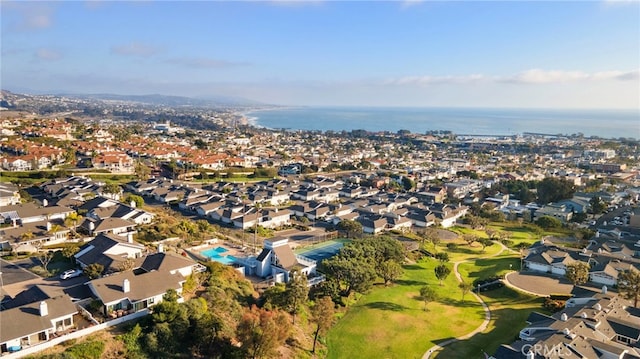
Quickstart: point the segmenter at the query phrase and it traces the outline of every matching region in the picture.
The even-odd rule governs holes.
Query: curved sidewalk
[[[491,312],[489,308],[479,295],[472,291],[471,293],[481,304],[485,313],[485,318],[481,325],[471,332],[464,335],[449,339],[439,344],[437,344],[428,349],[423,356],[422,359],[429,359],[431,355],[442,349],[446,346],[457,341],[467,339],[478,333],[479,333],[485,330],[490,322],[491,318]],[[463,283],[462,278],[458,270],[458,264],[479,259],[496,257],[509,248],[497,241],[495,242],[503,248],[500,251],[493,255],[488,257],[480,257],[454,262],[454,267],[453,271],[459,283]]]

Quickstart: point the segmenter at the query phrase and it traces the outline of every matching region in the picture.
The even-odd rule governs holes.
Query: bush
[[[459,246],[455,243],[448,243],[447,245],[447,249],[452,250],[456,250],[458,247]]]
[[[66,350],[65,349],[65,354],[69,354],[77,358],[92,359],[100,359],[105,347],[105,343],[101,341],[89,341],[74,346]]]
[[[562,300],[554,300],[550,298],[545,298],[544,302],[543,307],[553,312],[556,312],[563,309],[565,307],[566,301]]]

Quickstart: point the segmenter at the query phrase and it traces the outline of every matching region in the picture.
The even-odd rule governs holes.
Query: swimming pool
[[[224,256],[220,254],[223,253],[228,252],[228,249],[221,247],[218,247],[200,252],[202,255],[207,257],[212,260],[228,265],[235,263],[236,257],[229,255]]]
[[[228,252],[228,249],[224,248],[219,246],[219,247],[214,248],[203,251],[200,253],[203,255],[210,258],[214,256],[220,256],[221,252],[222,253]]]

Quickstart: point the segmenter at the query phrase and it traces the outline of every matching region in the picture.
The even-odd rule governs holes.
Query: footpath
[[[476,329],[471,332],[464,335],[449,339],[433,346],[426,351],[422,358],[425,359],[429,359],[431,355],[441,350],[446,346],[452,343],[470,338],[476,334],[485,331],[489,324],[491,319],[491,312],[489,308],[480,296],[471,290],[471,294],[481,303],[485,314],[485,319]],[[501,243],[496,241],[502,248],[500,251],[493,255],[488,257],[481,257],[460,261],[454,262],[453,272],[459,282],[462,283],[463,281],[458,269],[459,264],[479,259],[496,257],[506,250],[510,249]]]

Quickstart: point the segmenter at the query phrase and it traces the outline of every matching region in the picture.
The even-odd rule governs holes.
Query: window
[[[155,302],[155,298],[153,297],[151,298],[149,298],[147,302],[148,302],[149,305],[152,304],[156,303]]]

